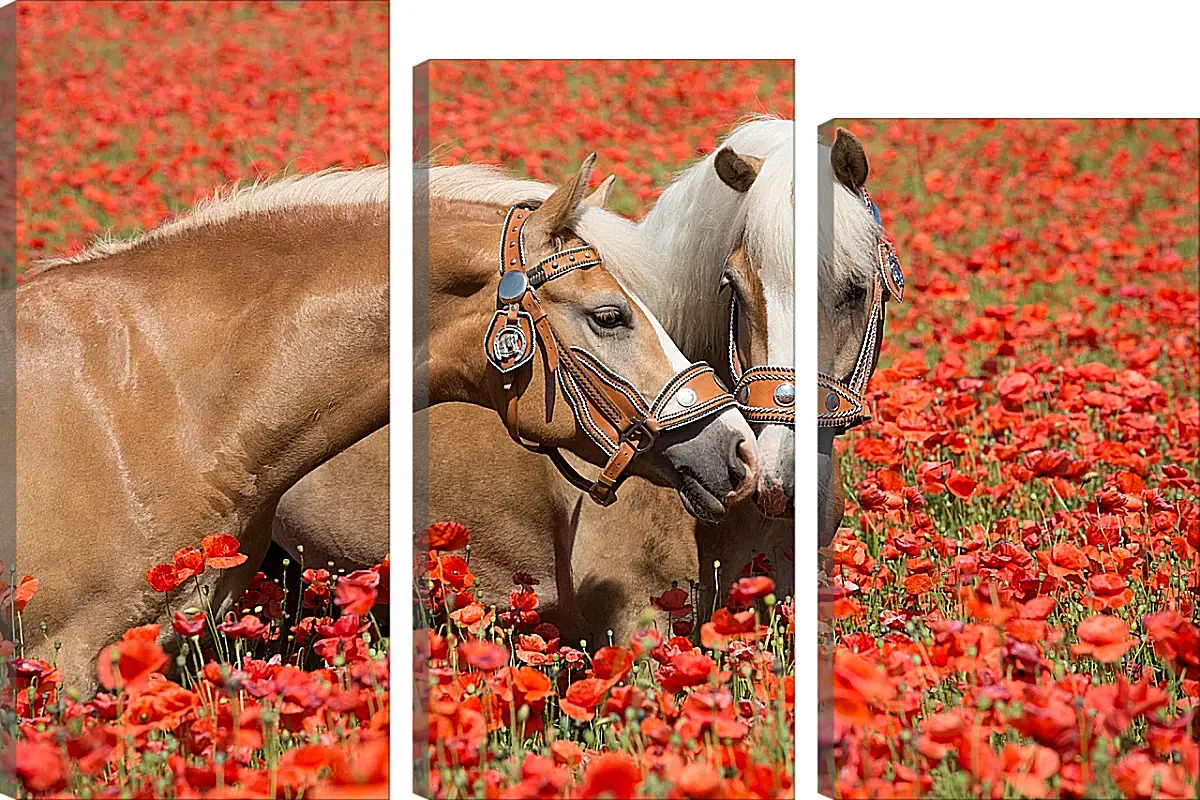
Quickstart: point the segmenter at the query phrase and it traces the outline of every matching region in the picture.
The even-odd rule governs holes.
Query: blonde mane
[[[658,259],[658,254],[638,233],[638,225],[612,212],[590,206],[580,206],[572,222],[574,232],[597,249],[605,261],[605,266],[637,295],[642,296],[643,273]],[[430,197],[448,201],[485,203],[506,206],[525,201],[545,201],[558,187],[534,181],[513,178],[496,167],[476,164],[430,167],[427,173],[427,190]]]
[[[759,268],[766,292],[776,294],[787,309],[791,309],[794,280],[794,121],[758,115],[739,125],[712,153],[684,170],[665,190],[640,226],[647,240],[665,257],[643,294],[684,351],[697,358],[724,359],[729,300],[717,296],[718,279],[731,252],[744,236]],[[739,193],[721,182],[713,162],[722,146],[731,146],[738,154],[767,159],[761,173],[747,193]],[[790,326],[790,310],[785,319]]]
[[[144,244],[163,240],[197,228],[216,225],[236,218],[276,213],[310,207],[343,207],[389,204],[389,166],[381,164],[351,170],[335,168],[309,174],[260,179],[249,185],[234,184],[214,192],[212,196],[199,202],[194,208],[150,230],[124,238],[101,237],[77,254],[40,260],[33,265],[32,274],[57,266],[90,262],[125,252]]]

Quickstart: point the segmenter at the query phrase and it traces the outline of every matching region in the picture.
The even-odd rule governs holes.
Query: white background
[[[412,67],[427,59],[612,58],[793,58],[796,64],[795,103],[797,126],[797,372],[815,374],[815,314],[809,313],[816,296],[816,126],[835,117],[1200,117],[1200,84],[1197,80],[1197,5],[1155,3],[915,3],[741,3],[730,5],[614,0],[598,3],[406,2],[391,3],[391,106],[392,206],[392,443],[391,548],[396,599],[392,649],[392,798],[411,795],[411,611],[403,586],[412,572],[411,307],[411,239]],[[797,580],[796,798],[816,795],[816,585]],[[815,485],[815,427],[797,430],[797,573],[816,575],[815,516],[803,490]]]

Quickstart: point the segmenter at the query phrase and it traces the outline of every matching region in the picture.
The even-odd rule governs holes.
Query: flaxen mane
[[[27,274],[33,275],[57,266],[90,262],[128,251],[143,244],[158,242],[183,232],[247,216],[268,214],[308,207],[349,207],[374,204],[387,204],[389,200],[389,166],[385,163],[351,170],[335,168],[309,174],[260,179],[249,185],[234,184],[216,192],[190,210],[150,230],[125,238],[102,237],[77,254],[40,260],[31,267]]]

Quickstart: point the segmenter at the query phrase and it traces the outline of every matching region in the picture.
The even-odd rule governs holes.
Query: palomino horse
[[[57,662],[66,686],[87,698],[95,692],[97,655],[129,627],[157,622],[170,633],[170,611],[195,606],[221,613],[244,588],[268,547],[275,503],[296,481],[333,455],[387,423],[389,403],[388,170],[385,166],[293,178],[216,197],[193,212],[131,240],[103,242],[74,257],[41,263],[16,291],[17,563],[21,572],[39,578],[41,588],[24,613],[24,655]],[[147,585],[147,569],[214,532],[238,538],[248,562],[232,570],[210,570],[164,597]]]
[[[653,268],[630,235],[633,224],[598,208],[581,205],[595,155],[560,189],[509,179],[491,169],[471,165],[428,170],[429,276],[427,330],[418,325],[414,364],[416,409],[445,402],[470,402],[500,411],[511,438],[522,446],[528,438],[568,478],[602,505],[611,504],[624,471],[676,489],[689,514],[713,521],[754,489],[754,436],[708,365],[689,363],[640,300],[616,276]],[[590,483],[556,451],[563,447],[604,469],[598,479]]]
[[[460,520],[475,532],[472,561],[489,598],[505,597],[512,573],[519,570],[541,575],[539,592],[552,620],[556,606],[569,610],[557,616],[567,630],[604,630],[611,609],[641,608],[649,591],[658,595],[674,579],[698,579],[697,539],[706,557],[721,557],[726,564],[746,562],[754,550],[766,550],[780,563],[792,545],[792,436],[790,426],[757,426],[777,457],[760,465],[758,498],[765,511],[785,518],[772,520],[747,503],[729,510],[727,525],[696,525],[650,486],[627,484],[624,499],[610,510],[579,502],[579,493],[548,469],[545,461],[505,445],[481,410],[458,406],[430,411],[431,518]],[[620,274],[623,281],[643,297],[685,351],[724,368],[729,362],[731,297],[737,292],[739,356],[747,366],[792,363],[792,122],[766,119],[743,126],[727,142],[748,156],[714,155],[687,171],[666,192],[636,230],[640,249],[658,253],[653,269]],[[282,500],[276,522],[276,539],[292,548],[303,542],[306,556],[347,568],[373,563],[387,552],[387,432],[382,430],[310,475]],[[528,483],[539,491],[496,498],[495,475],[546,475]],[[582,619],[581,606],[601,622],[584,627],[566,618]],[[548,188],[526,182],[524,191],[536,194]],[[763,157],[771,153],[758,179],[754,177]],[[728,265],[725,259],[737,246],[739,254]],[[738,268],[722,281],[727,266]]]
[[[743,126],[727,140],[726,147],[684,172],[662,196],[638,229],[645,241],[658,244],[662,268],[627,278],[686,351],[729,367],[728,382],[751,390],[738,398],[759,439],[759,484],[755,503],[736,507],[717,525],[686,519],[654,486],[629,484],[621,501],[608,509],[587,504],[543,466],[546,489],[511,506],[489,498],[485,476],[537,467],[522,452],[496,449],[471,410],[460,407],[431,413],[430,464],[430,517],[460,521],[472,531],[472,566],[488,599],[505,598],[514,572],[526,571],[538,580],[544,616],[568,636],[627,636],[636,626],[650,596],[660,594],[676,581],[699,583],[701,608],[709,612],[717,595],[758,552],[777,563],[780,594],[791,593],[793,582],[789,556],[794,544],[792,477],[794,382],[792,378],[793,216],[793,123],[769,119]],[[458,449],[489,454],[469,475],[456,474],[451,454]],[[723,563],[719,584],[711,569],[715,560]],[[471,430],[466,442],[456,433]]]

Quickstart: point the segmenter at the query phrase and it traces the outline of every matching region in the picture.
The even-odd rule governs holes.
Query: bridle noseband
[[[876,250],[878,268],[872,282],[871,310],[868,315],[867,326],[854,368],[848,381],[844,382],[819,372],[817,379],[818,401],[818,428],[831,431],[836,436],[870,420],[871,416],[866,407],[865,394],[867,386],[876,368],[882,340],[886,303],[890,300],[903,301],[904,277],[894,246],[881,232],[877,237]],[[877,224],[882,224],[879,211],[864,187],[861,191],[861,197],[874,216]]]
[[[734,398],[721,387],[712,368],[703,362],[691,364],[667,382],[651,404],[647,402],[633,384],[605,366],[598,358],[580,347],[565,347],[537,298],[536,290],[547,282],[578,269],[586,269],[604,263],[595,248],[586,245],[556,252],[527,270],[523,232],[534,208],[527,204],[512,205],[505,219],[501,244],[501,272],[496,311],[484,341],[485,354],[492,367],[502,375],[506,401],[502,414],[512,439],[528,449],[548,455],[565,477],[601,505],[611,505],[625,470],[636,454],[650,449],[662,432],[680,428],[735,406]],[[577,423],[609,460],[595,482],[582,477],[555,448],[524,443],[519,432],[519,377],[531,369],[539,335],[547,372],[557,378],[546,383],[548,419],[557,385],[570,405]],[[672,399],[680,409],[667,412]]]
[[[734,394],[739,409],[749,423],[795,426],[795,371],[794,367],[772,366],[754,366],[743,370],[737,346],[737,291],[731,289],[729,355],[730,374],[735,383]]]

